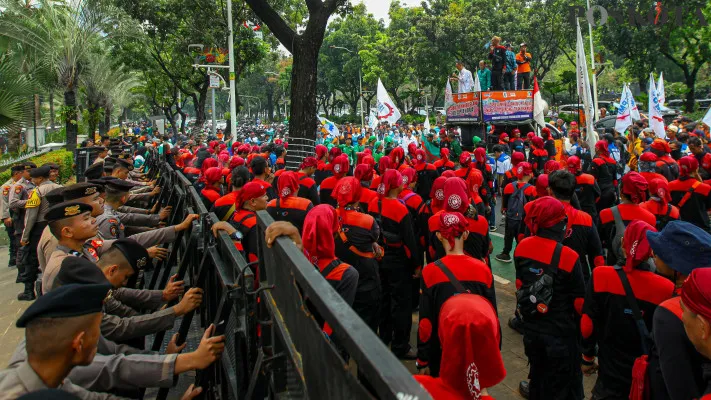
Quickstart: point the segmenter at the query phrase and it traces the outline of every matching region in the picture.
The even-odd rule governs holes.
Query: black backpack
[[[521,287],[516,293],[517,303],[517,308],[521,317],[524,321],[539,319],[549,312],[549,307],[553,297],[553,288],[556,276],[559,269],[559,264],[563,246],[561,243],[556,243],[550,266],[544,272],[541,277],[530,285]]]
[[[519,184],[516,181],[513,185],[514,189],[514,193],[509,197],[507,207],[506,214],[506,218],[517,221],[522,221],[524,212],[524,207],[527,202],[525,191],[528,187],[531,187],[531,185],[527,183],[520,187],[516,186]]]

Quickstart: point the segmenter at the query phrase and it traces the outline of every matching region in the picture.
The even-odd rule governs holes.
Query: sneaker
[[[501,262],[508,263],[512,262],[512,259],[510,255],[502,252],[502,253],[499,254],[495,256],[495,259]]]
[[[497,228],[495,225],[493,226],[488,227],[490,228],[490,232],[494,232],[498,229]]]
[[[529,382],[527,381],[521,381],[519,385],[519,392],[521,396],[525,399],[529,399]]]

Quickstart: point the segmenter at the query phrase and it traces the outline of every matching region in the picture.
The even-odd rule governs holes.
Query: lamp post
[[[362,79],[362,75],[360,67],[359,69],[359,88],[360,106],[361,128],[364,128],[364,115],[363,100]],[[353,51],[349,49],[344,47],[331,45],[329,48],[342,50],[346,51],[351,54],[355,54],[354,53]]]

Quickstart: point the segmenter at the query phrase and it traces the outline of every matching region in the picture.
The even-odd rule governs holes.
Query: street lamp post
[[[360,68],[359,69],[359,88],[360,106],[361,128],[364,128],[364,112],[363,100],[362,77],[362,72]],[[351,54],[355,54],[354,53],[353,51],[349,49],[344,47],[331,45],[329,48],[336,49],[338,49],[346,51]]]
[[[229,75],[230,89],[230,133],[232,137],[236,137],[237,116],[236,113],[236,88],[234,54],[234,49],[232,7],[232,0],[227,0],[226,7],[227,8],[228,36]]]

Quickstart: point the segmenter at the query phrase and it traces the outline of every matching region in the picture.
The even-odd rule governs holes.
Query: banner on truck
[[[485,122],[525,120],[533,119],[533,94],[531,90],[522,90],[520,91],[498,91],[482,92],[483,118]]]
[[[446,112],[448,123],[455,122],[481,122],[480,103],[480,92],[467,92],[469,93],[453,94],[452,97],[453,104],[448,107]]]

